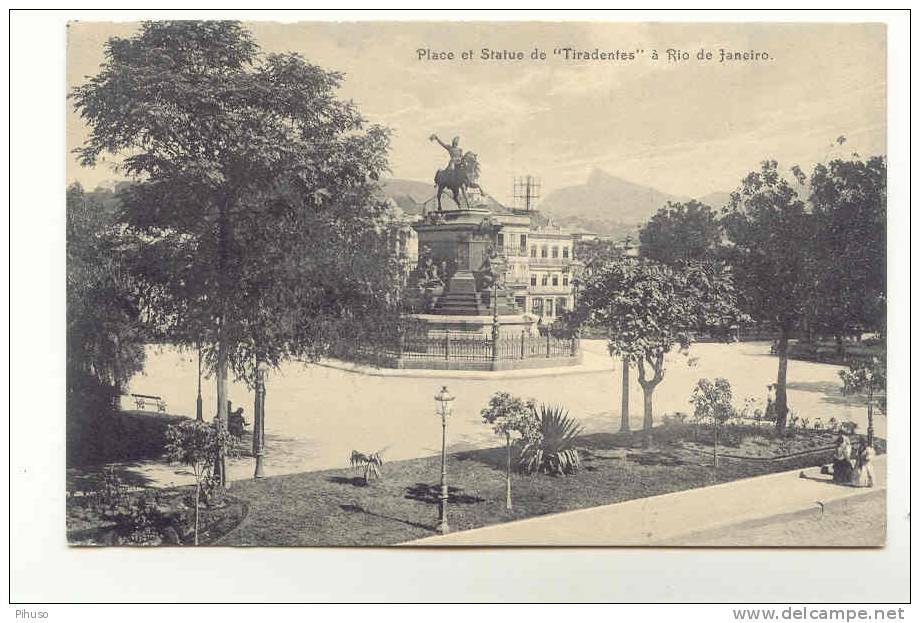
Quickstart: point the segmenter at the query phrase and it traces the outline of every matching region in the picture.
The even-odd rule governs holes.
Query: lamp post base
[[[259,479],[264,477],[263,464],[263,455],[260,453],[256,455],[256,459],[254,475],[254,479]]]

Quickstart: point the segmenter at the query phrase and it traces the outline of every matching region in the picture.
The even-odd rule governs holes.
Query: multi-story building
[[[527,272],[528,286],[525,310],[538,317],[552,319],[573,308],[574,302],[574,287],[572,282],[577,269],[578,263],[574,255],[574,240],[571,234],[559,229],[541,228],[530,231],[527,255]]]
[[[518,211],[505,208],[501,211],[493,210],[494,217],[501,225],[496,240],[498,252],[506,258],[508,269],[505,275],[505,283],[513,292],[516,304],[525,313],[543,319],[544,323],[550,322],[574,306],[574,287],[572,282],[579,264],[574,254],[574,238],[571,233],[556,227],[534,227],[529,216]]]

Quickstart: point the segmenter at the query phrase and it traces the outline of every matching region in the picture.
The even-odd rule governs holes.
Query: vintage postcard
[[[187,21],[69,22],[67,36],[67,286],[66,539],[71,546],[626,546],[877,547],[886,544],[887,28],[880,23],[330,22]]]

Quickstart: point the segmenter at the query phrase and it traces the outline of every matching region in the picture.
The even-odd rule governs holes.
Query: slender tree
[[[714,327],[723,327],[735,323],[738,317],[734,289],[730,276],[721,268],[692,263],[679,267],[672,267],[647,260],[631,261],[626,257],[607,263],[590,276],[580,300],[583,307],[580,311],[581,318],[606,332],[610,355],[624,359],[636,366],[644,397],[644,411],[643,426],[646,442],[650,442],[653,419],[653,392],[665,376],[665,356],[676,347],[685,350],[689,347],[694,332]]]
[[[874,441],[874,407],[884,412],[886,405],[885,395],[887,379],[885,362],[875,356],[869,360],[859,360],[851,364],[848,369],[838,372],[842,382],[842,393],[846,395],[855,394],[862,394],[866,400],[867,418],[867,442],[871,445]]]
[[[122,172],[134,182],[120,193],[122,223],[135,238],[134,269],[145,284],[144,300],[149,321],[178,343],[201,342],[204,357],[216,380],[219,424],[227,425],[227,386],[230,370],[252,385],[259,363],[275,366],[288,357],[316,358],[326,352],[349,327],[383,324],[391,317],[395,265],[380,235],[384,205],[375,199],[375,183],[386,166],[387,130],[366,124],[353,104],[335,97],[343,75],[312,65],[296,54],[262,54],[246,29],[232,21],[144,22],[135,37],[109,39],[102,69],[70,94],[90,133],[77,152],[83,165],[93,166],[106,154],[114,155]]]
[[[66,281],[67,447],[68,461],[85,460],[98,461],[111,456],[104,444],[113,437],[116,424],[108,416],[117,411],[123,386],[144,365],[144,335],[135,284],[124,264],[124,240],[115,224],[109,192],[87,192],[77,183],[67,188],[66,201]]]
[[[698,424],[704,425],[708,423],[712,425],[713,445],[713,468],[718,468],[718,457],[720,433],[724,424],[736,414],[732,401],[732,390],[730,384],[725,378],[720,377],[713,380],[706,378],[699,380],[690,398],[690,403],[694,405],[694,416]]]
[[[497,392],[491,397],[488,405],[481,412],[482,420],[493,426],[493,431],[504,438],[506,442],[506,510],[512,510],[512,490],[511,486],[512,460],[512,446],[514,442],[526,442],[540,438],[540,425],[536,413],[535,403],[532,399],[527,401],[513,396],[506,392]]]
[[[802,320],[813,291],[812,267],[813,220],[793,186],[779,174],[776,161],[765,161],[759,172],[753,172],[743,179],[739,189],[732,194],[731,200],[721,221],[729,242],[727,253],[742,307],[753,319],[772,324],[780,332],[777,344],[778,365],[776,391],[777,429],[785,428],[788,412],[786,381],[787,377],[789,340]]]

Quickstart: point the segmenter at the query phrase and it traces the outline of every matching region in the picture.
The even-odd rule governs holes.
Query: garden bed
[[[580,437],[581,470],[570,476],[531,475],[513,477],[514,510],[505,510],[505,449],[501,447],[456,453],[448,457],[449,519],[452,530],[465,530],[503,522],[648,497],[777,472],[821,465],[830,457],[826,434],[798,433],[784,444],[775,439],[720,448],[720,459],[733,454],[737,459],[721,461],[718,469],[712,468],[712,447],[667,435],[663,426],[655,429],[656,440],[650,448],[643,448],[640,434],[593,434]],[[370,546],[393,545],[436,534],[440,456],[383,463],[382,478],[366,483],[350,469],[328,470],[233,482],[224,508],[203,510],[202,544],[254,546]],[[79,496],[68,501],[68,536],[74,544],[134,544],[111,524],[100,524],[102,517],[77,510]],[[161,494],[173,504],[194,489],[186,487],[162,490]],[[188,528],[179,541],[190,544]],[[878,452],[884,452],[884,440],[877,440]]]
[[[711,466],[711,454],[679,444],[661,442],[646,450],[639,443],[639,435],[595,434],[581,438],[582,470],[571,476],[513,476],[514,511],[505,510],[504,447],[451,454],[448,466],[450,526],[455,532],[545,514],[562,512],[696,488],[775,472],[821,465],[827,457],[813,454],[781,457],[780,461],[724,461],[717,470]],[[227,545],[262,546],[296,545],[301,546],[368,546],[397,544],[435,534],[440,457],[430,457],[383,464],[382,478],[366,485],[349,470],[330,470],[233,483],[233,494],[249,504],[251,513],[241,527],[220,542]]]
[[[69,496],[66,507],[67,536],[69,544],[80,546],[120,545],[143,546],[176,545],[194,545],[194,487],[178,487],[168,489],[127,492],[118,502],[104,503],[95,495]],[[236,528],[245,518],[248,511],[247,503],[234,496],[226,494],[206,505],[202,504],[199,521],[199,545],[213,544]]]

